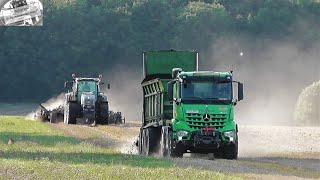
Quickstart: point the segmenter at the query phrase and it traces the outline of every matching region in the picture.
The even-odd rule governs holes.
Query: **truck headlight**
[[[233,142],[236,136],[236,132],[234,131],[226,131],[228,132],[224,132],[224,135],[229,138],[229,140]]]
[[[183,138],[181,137],[186,137],[188,135],[188,131],[180,130],[178,130],[177,133],[178,138],[180,139],[180,137]]]
[[[235,131],[226,131],[228,132],[224,132],[224,134],[225,136],[231,138],[229,137],[234,137],[235,135]]]

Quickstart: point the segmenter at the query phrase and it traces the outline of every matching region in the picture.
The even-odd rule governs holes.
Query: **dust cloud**
[[[225,71],[234,70],[234,79],[243,82],[245,86],[245,99],[239,103],[235,108],[235,117],[238,124],[249,125],[281,125],[292,126],[296,125],[293,119],[295,107],[300,93],[307,86],[320,79],[320,71],[319,73],[320,62],[318,58],[320,54],[320,43],[307,50],[301,48],[300,44],[295,42],[277,42],[271,41],[261,42],[255,42],[247,38],[229,38],[217,40],[206,52],[200,51],[200,70],[206,70]],[[127,67],[124,65],[119,65],[112,68],[112,70],[104,74],[104,82],[111,83],[111,90],[106,91],[108,96],[111,110],[123,112],[124,116],[129,120],[140,120],[142,111],[142,94],[140,85],[142,78],[142,68],[134,67]]]
[[[263,157],[278,156],[294,154],[301,155],[312,154],[316,155],[320,153],[320,145],[314,142],[320,142],[320,127],[297,127],[275,126],[243,126],[239,126],[239,157]]]
[[[62,93],[58,95],[51,98],[44,103],[42,103],[43,106],[49,110],[51,110],[57,108],[61,105],[63,105],[64,101],[65,93]]]
[[[107,95],[109,103],[109,109],[115,111],[122,112],[123,116],[126,120],[135,121],[141,121],[142,111],[142,92],[141,88],[142,74],[142,68],[137,70],[133,68],[117,65],[119,66],[114,66],[112,70],[104,74],[102,81],[106,83],[110,83],[112,89],[108,90],[104,90]]]
[[[214,43],[208,52],[204,55],[200,57],[200,66],[209,68],[204,70],[227,71],[234,70],[234,79],[243,82],[245,87],[244,100],[238,103],[235,109],[235,117],[238,124],[253,125],[285,125],[290,126],[295,125],[293,121],[293,116],[296,103],[299,95],[303,88],[320,78],[319,73],[320,62],[318,58],[320,54],[318,45],[311,49],[307,50],[302,50],[297,43],[285,42],[266,42],[254,43],[247,40],[236,38],[231,38],[227,39],[222,39]]]
[[[51,98],[45,102],[41,104],[48,110],[51,110],[57,108],[61,105],[63,105],[64,101],[64,98],[65,94],[63,93],[60,94]],[[25,118],[25,119],[30,120],[35,120],[36,113],[40,110],[40,107],[38,107],[38,108],[34,110],[28,114],[27,115]]]
[[[36,120],[36,111],[31,111],[33,112],[28,113],[25,118],[27,120]]]
[[[118,143],[121,144],[120,147],[117,148],[121,153],[126,154],[138,154],[138,149],[135,143],[136,140],[137,142],[137,136],[139,135],[136,135],[132,138],[128,138],[126,142]]]

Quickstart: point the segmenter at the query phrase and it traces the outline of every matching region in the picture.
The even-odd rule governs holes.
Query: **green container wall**
[[[144,75],[145,77],[149,75],[160,74],[171,74],[173,68],[182,68],[184,72],[185,71],[196,71],[198,66],[197,59],[197,54],[199,53],[192,51],[149,51],[144,53]]]

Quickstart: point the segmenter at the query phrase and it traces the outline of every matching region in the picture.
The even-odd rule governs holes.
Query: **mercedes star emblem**
[[[209,114],[205,114],[204,113],[203,118],[205,121],[209,121],[210,119],[210,115]]]

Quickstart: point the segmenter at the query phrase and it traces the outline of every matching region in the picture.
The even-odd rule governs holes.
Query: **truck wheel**
[[[155,153],[158,142],[157,134],[157,129],[155,128],[147,128],[143,130],[143,136],[142,141],[143,139],[142,148],[142,154],[147,156],[153,154],[151,153]]]
[[[142,143],[143,133],[143,129],[140,129],[138,143],[138,152],[141,156],[142,152],[142,147],[143,141]]]
[[[64,110],[64,123],[69,124],[76,124],[76,107],[74,103],[70,102],[68,102],[65,107]]]
[[[97,124],[105,125],[109,124],[108,121],[109,116],[109,112],[108,103],[101,103],[100,106],[100,113],[98,117],[100,117],[97,120]]]
[[[164,157],[168,156],[167,140],[166,135],[168,128],[166,127],[162,127],[161,131],[160,144],[160,156]]]
[[[236,141],[235,144],[231,144],[224,147],[224,158],[227,159],[237,159],[238,157],[238,141]]]
[[[148,128],[149,140],[149,150],[150,154],[153,153],[157,153],[157,151],[159,147],[158,145],[160,140],[159,133],[159,129],[157,128]]]
[[[149,139],[148,141],[149,137],[149,134],[147,130],[148,129],[143,129],[142,132],[142,148],[141,146],[142,151],[142,155],[149,155]]]
[[[167,131],[169,132],[166,134],[168,134],[167,138],[169,150],[170,157],[179,158],[183,157],[183,153],[184,153],[181,147],[177,145],[175,149],[173,149],[172,138],[172,133],[171,131]]]
[[[57,113],[53,112],[50,113],[49,121],[50,119],[50,123],[56,123],[57,119]]]
[[[223,153],[224,149],[220,148],[218,149],[216,149],[218,150],[213,153],[214,154],[214,158],[218,158],[219,159],[223,158]]]

